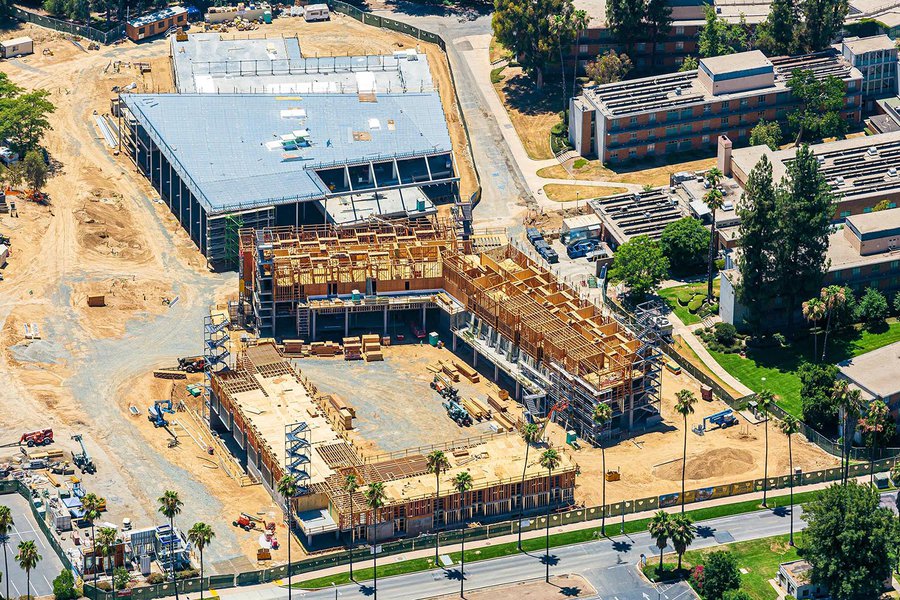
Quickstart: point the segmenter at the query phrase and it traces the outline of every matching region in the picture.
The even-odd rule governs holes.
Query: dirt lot
[[[551,600],[559,598],[581,598],[592,597],[597,593],[591,584],[580,575],[551,576],[549,584],[542,581],[535,581],[505,586],[499,586],[466,592],[466,599],[471,600]],[[448,600],[459,597],[456,595],[444,595],[431,600]]]
[[[627,192],[626,188],[610,187],[602,187],[586,185],[576,185],[548,184],[543,187],[545,193],[548,199],[559,202],[573,202],[609,196]]]
[[[705,170],[715,166],[716,160],[715,155],[708,158],[694,159],[680,159],[676,157],[671,161],[665,161],[659,158],[656,162],[645,160],[635,166],[610,168],[595,160],[575,159],[566,165],[572,171],[571,175],[562,165],[555,165],[541,169],[536,173],[541,177],[553,179],[565,179],[605,181],[657,186],[668,185],[670,180],[669,176],[673,173],[684,171],[694,171]],[[580,168],[574,168],[577,162]]]
[[[674,375],[664,369],[662,410],[663,426],[655,430],[606,448],[606,462],[608,470],[620,470],[621,481],[607,483],[607,502],[615,502],[680,491],[682,446],[684,433],[682,417],[674,411],[676,391],[689,388],[700,399],[699,384],[686,373]],[[742,417],[740,424],[724,430],[711,430],[701,437],[689,430],[701,422],[705,417],[728,407],[723,403],[698,400],[694,414],[688,417],[686,490],[763,477],[764,439],[764,424],[750,425]],[[599,449],[585,448],[572,452],[581,469],[581,478],[576,490],[576,500],[589,506],[599,504],[601,499],[601,453]],[[837,465],[838,461],[798,436],[792,441],[794,466],[809,471]],[[787,439],[772,422],[769,427],[769,476],[789,474]],[[549,427],[554,444],[564,444],[564,431],[558,426]]]

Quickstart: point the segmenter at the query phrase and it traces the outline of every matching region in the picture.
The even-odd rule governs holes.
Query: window
[[[646,43],[645,43],[642,42],[637,44],[637,50],[640,51],[645,51],[646,49]]]
[[[728,117],[722,117],[720,120],[721,125],[727,126],[729,124],[729,120]]]
[[[688,133],[692,131],[692,125],[690,124],[683,124],[681,127],[681,132],[684,133]]]
[[[851,211],[841,211],[839,216],[841,217],[839,218],[845,218],[851,216]]]
[[[840,271],[833,271],[832,273],[834,281],[840,281],[842,272]]]
[[[579,44],[579,54],[587,54],[589,51],[589,46],[585,44],[581,44],[580,46]]]
[[[703,110],[704,113],[709,113],[711,110],[711,105],[707,105],[704,105]]]
[[[630,140],[633,141],[637,139],[637,134],[636,132],[632,132],[630,135]]]
[[[667,112],[667,114],[666,121],[672,121],[677,120],[679,114],[677,110],[671,110]]]
[[[873,212],[873,207],[865,207],[864,209],[864,213],[869,213]]]
[[[631,149],[630,151],[629,149],[629,157],[632,158],[636,157],[637,155],[637,153],[635,149]]]
[[[684,43],[680,41],[678,43],[677,41],[675,46],[676,50],[683,50],[684,48]]]
[[[630,124],[632,125],[636,125],[638,121],[637,117],[636,116],[632,116],[631,118],[630,116]]]
[[[702,143],[704,144],[708,144],[710,139],[709,136],[710,135],[703,135],[702,138]]]
[[[684,33],[684,27],[682,26],[677,26],[676,29],[676,35],[683,35]]]
[[[142,27],[138,30],[139,34],[143,35],[145,32],[145,27]]]
[[[854,80],[850,80],[847,84],[847,89],[850,90],[855,90],[856,88],[856,81]]]
[[[646,148],[646,153],[649,154],[653,154],[655,151],[655,144],[648,144]]]
[[[721,110],[723,111],[728,110],[729,106],[729,101],[723,101],[721,105]]]
[[[759,111],[757,114],[757,118],[761,120],[765,118],[765,112],[763,111]]]
[[[871,269],[871,273],[876,273],[880,271],[880,265],[878,264],[874,264]]]
[[[749,99],[745,98],[743,99],[741,99],[740,104],[741,107],[745,107],[749,106]]]
[[[746,130],[745,129],[742,129],[738,130],[738,137],[741,138],[745,137],[747,134]]]
[[[895,270],[899,268],[900,268],[900,261],[896,260],[892,260],[894,261],[891,261],[890,266],[891,270]]]
[[[854,267],[851,272],[852,276],[859,276],[861,272],[861,268],[859,267]]]
[[[649,122],[651,123],[655,123],[657,119],[656,115],[655,113],[651,113],[649,116]]]

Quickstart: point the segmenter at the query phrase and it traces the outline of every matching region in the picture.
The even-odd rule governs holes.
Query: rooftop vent
[[[873,146],[869,148],[868,147],[867,154],[870,156],[875,156],[879,153],[877,147]]]
[[[679,96],[682,94],[682,90],[681,87],[676,87],[674,91],[675,95]]]
[[[843,176],[837,176],[835,179],[835,183],[838,185],[842,185],[846,182],[845,181]]]
[[[898,172],[896,168],[889,168],[887,173],[888,177],[896,177],[898,173]]]
[[[722,208],[727,211],[733,209],[735,204],[731,201],[726,201],[725,203],[724,201]]]

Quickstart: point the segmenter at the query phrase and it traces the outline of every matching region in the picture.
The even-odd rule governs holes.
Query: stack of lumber
[[[344,359],[347,360],[360,360],[362,357],[362,344],[359,337],[343,337]]]
[[[329,341],[327,342],[313,342],[310,346],[310,353],[315,356],[326,357],[332,357],[340,352],[340,348],[338,344]]]
[[[494,414],[500,413],[504,413],[508,411],[508,402],[490,393],[487,397],[488,404],[494,409]]]
[[[381,350],[381,339],[379,335],[375,334],[362,335],[362,351],[366,362],[379,361],[383,360],[383,354]]]
[[[442,372],[442,367],[440,363],[431,363],[426,366],[426,369],[431,372],[435,374],[438,374]]]
[[[504,389],[499,389],[498,391],[498,395],[501,400],[505,401],[509,399],[509,392]]]
[[[506,415],[502,413],[494,412],[493,415],[493,421],[497,424],[499,432],[510,431],[515,430],[515,425],[511,419]]]
[[[473,418],[479,421],[489,418],[490,414],[475,398],[467,398],[462,401],[463,406]]]
[[[460,378],[459,372],[453,362],[447,361],[440,361],[441,368],[443,373],[453,382],[459,382]]]
[[[295,355],[301,354],[303,352],[304,340],[289,339],[285,339],[283,343],[284,349],[284,354]]]
[[[454,361],[454,365],[458,371],[472,383],[477,383],[480,381],[480,377],[477,371],[466,363],[462,361]]]

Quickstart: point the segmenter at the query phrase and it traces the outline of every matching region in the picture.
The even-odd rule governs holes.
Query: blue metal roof
[[[356,94],[322,94],[302,96],[282,96],[267,94],[124,94],[122,100],[207,211],[213,213],[229,212],[298,201],[324,198],[328,191],[313,169],[325,166],[351,164],[452,152],[452,145],[438,94],[433,93],[378,94],[375,101],[362,101]],[[302,130],[308,131],[309,146],[288,150],[277,147],[283,136]]]

